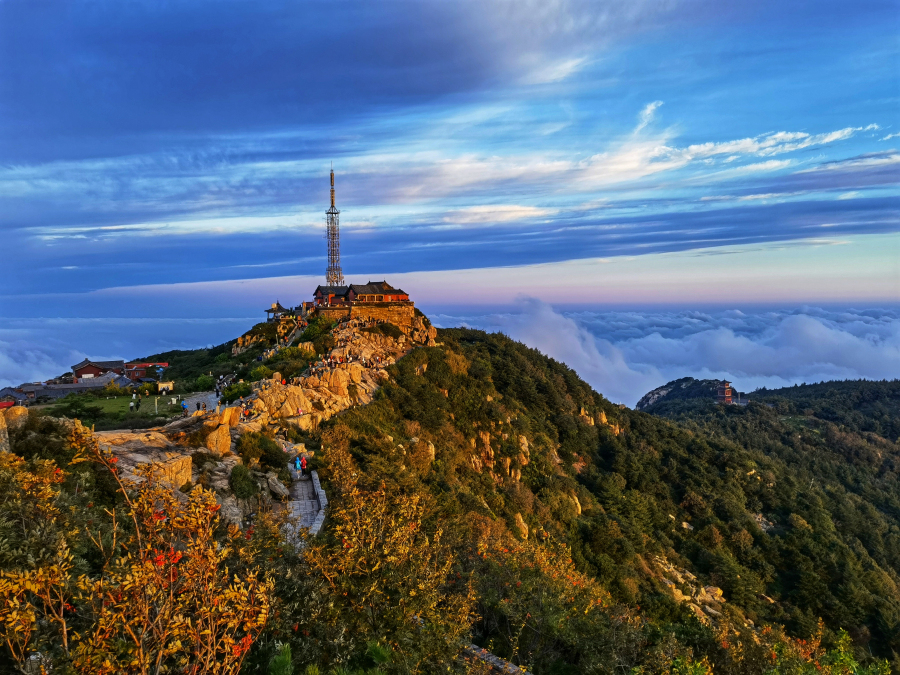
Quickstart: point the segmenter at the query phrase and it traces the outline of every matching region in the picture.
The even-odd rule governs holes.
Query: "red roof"
[[[16,403],[13,401],[0,401],[0,409],[8,408],[9,407],[13,407]]]

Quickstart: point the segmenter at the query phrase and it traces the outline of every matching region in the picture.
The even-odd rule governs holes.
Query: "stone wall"
[[[318,316],[324,316],[336,321],[348,318],[354,318],[362,320],[377,320],[386,321],[402,327],[407,327],[413,324],[415,316],[414,306],[412,302],[398,302],[396,303],[356,303],[346,306],[318,307],[316,311]]]

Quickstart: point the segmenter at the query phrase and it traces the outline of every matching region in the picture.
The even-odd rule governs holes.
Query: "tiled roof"
[[[111,369],[116,368],[120,368],[124,369],[126,363],[122,360],[116,361],[96,361],[85,359],[83,361],[71,367],[73,370],[84,367],[88,365],[93,365],[98,367]]]
[[[393,294],[391,295],[401,294],[405,295],[406,293],[400,289],[397,289],[393,287],[385,281],[377,282],[370,281],[364,285],[351,284],[350,287],[357,295],[364,294]]]

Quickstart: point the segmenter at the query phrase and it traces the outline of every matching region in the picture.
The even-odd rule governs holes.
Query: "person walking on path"
[[[129,412],[133,412],[134,410],[134,406],[135,404],[133,400],[129,402]]]
[[[301,476],[306,476],[307,462],[307,457],[303,456],[300,463],[301,471]]]
[[[135,403],[135,412],[140,412],[141,400],[142,399],[138,398]]]
[[[301,462],[300,457],[301,456],[297,455],[294,461],[295,471],[300,472],[301,470]]]
[[[201,410],[201,403],[202,402],[198,401],[196,403],[196,408],[198,412]]]
[[[185,400],[181,400],[182,414],[185,418],[188,414],[188,407]]]

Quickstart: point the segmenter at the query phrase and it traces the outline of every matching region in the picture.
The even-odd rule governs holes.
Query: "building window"
[[[379,296],[381,295],[375,297],[377,302],[383,301],[383,296]]]

